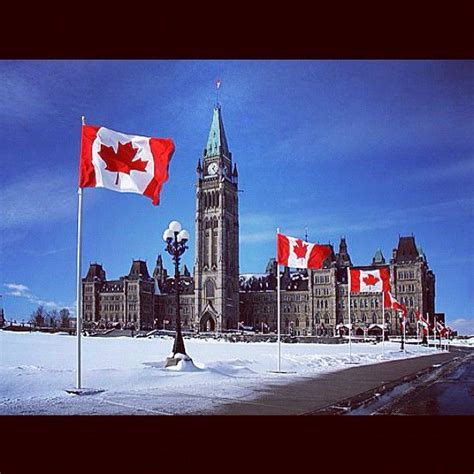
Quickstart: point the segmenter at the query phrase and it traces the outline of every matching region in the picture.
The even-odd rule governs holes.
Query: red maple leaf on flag
[[[143,172],[146,170],[147,162],[140,159],[133,161],[138,149],[133,148],[132,142],[127,142],[125,145],[119,142],[116,153],[113,147],[106,146],[102,144],[99,152],[98,153],[106,164],[106,170],[117,172],[117,178],[115,184],[118,184],[119,177],[119,173],[125,173],[130,175],[131,170]]]
[[[371,274],[370,273],[367,277],[363,278],[363,282],[368,286],[372,286],[376,284],[379,280],[380,279]]]
[[[293,248],[294,253],[296,254],[297,258],[305,258],[306,256],[308,245],[306,245],[299,239],[296,240],[296,244]]]

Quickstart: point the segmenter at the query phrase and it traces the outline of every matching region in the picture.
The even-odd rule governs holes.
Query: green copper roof
[[[223,124],[220,105],[217,105],[214,109],[213,118],[206,148],[205,149],[205,156],[218,156],[222,146],[222,153],[227,156],[229,156],[228,146]]]
[[[380,249],[377,249],[377,250],[374,257],[374,262],[376,263],[380,263],[384,262],[384,258],[382,253]]]

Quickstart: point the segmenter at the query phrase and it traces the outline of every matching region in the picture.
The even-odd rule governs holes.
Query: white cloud
[[[24,176],[4,186],[0,198],[0,209],[2,209],[2,218],[0,222],[0,230],[6,230],[21,227],[28,227],[38,223],[55,221],[67,217],[73,217],[77,211],[77,191],[72,177],[62,176],[55,173],[48,173],[42,172]]]
[[[29,289],[28,287],[22,284],[10,283],[4,285],[10,289],[14,290],[21,293]]]
[[[474,319],[458,318],[452,321],[448,320],[446,322],[448,326],[457,331],[461,335],[474,335]]]
[[[68,306],[63,304],[52,301],[45,300],[40,298],[33,294],[27,286],[22,284],[12,283],[7,283],[3,285],[13,291],[11,291],[6,293],[6,295],[10,296],[23,298],[32,303],[36,305],[40,305],[45,307],[49,309],[60,309],[65,307],[69,308]]]

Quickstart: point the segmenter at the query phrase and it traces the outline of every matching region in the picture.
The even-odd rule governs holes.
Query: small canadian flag
[[[351,292],[355,293],[362,292],[385,292],[390,290],[390,276],[389,269],[384,267],[384,268],[365,270],[355,268],[351,268],[350,270]]]
[[[279,264],[293,268],[297,268],[320,269],[326,259],[331,253],[331,247],[328,245],[322,245],[306,242],[294,237],[287,236],[282,234],[277,234],[277,262]]]
[[[102,127],[87,125],[82,125],[79,187],[100,187],[121,192],[128,192],[141,194],[151,198],[154,205],[158,205],[162,186],[168,180],[168,166],[175,149],[173,141],[169,138],[156,138],[133,135],[128,135]]]
[[[393,309],[397,311],[402,313],[404,317],[407,315],[408,311],[406,306],[398,302],[396,298],[391,295],[390,291],[386,291],[385,293],[384,291],[384,307]]]

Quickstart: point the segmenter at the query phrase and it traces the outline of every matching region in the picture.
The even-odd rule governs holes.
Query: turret
[[[379,249],[377,249],[373,258],[372,265],[384,265],[386,262],[381,250]]]

